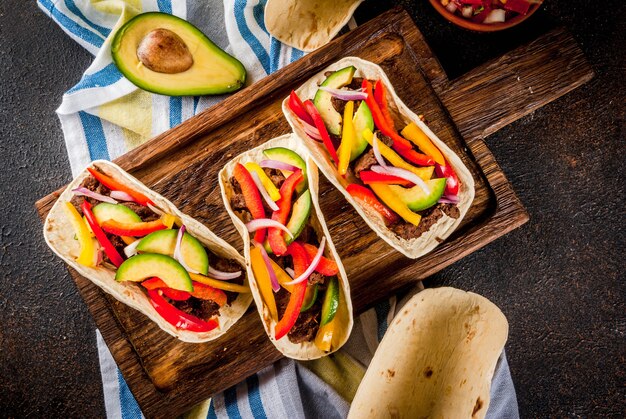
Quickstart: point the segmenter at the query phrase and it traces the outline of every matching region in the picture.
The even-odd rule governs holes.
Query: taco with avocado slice
[[[168,200],[154,192],[116,165],[107,161],[95,161],[73,180],[59,197],[47,216],[44,226],[44,237],[49,247],[71,267],[115,298],[147,316],[169,334],[183,341],[194,343],[212,340],[224,334],[246,311],[252,300],[245,267],[245,261],[237,251],[199,222],[181,212]]]
[[[287,357],[303,360],[315,359],[336,351],[347,341],[353,325],[351,297],[346,274],[333,244],[318,203],[318,170],[305,148],[292,133],[271,140],[234,158],[221,171],[219,177],[222,195],[226,208],[243,239],[251,290],[266,332],[277,349]]]
[[[326,176],[344,195],[373,230],[390,245],[409,258],[417,258],[431,251],[457,228],[474,199],[474,181],[471,174],[457,155],[429,129],[427,125],[399,99],[386,75],[380,67],[368,61],[353,57],[347,57],[333,64],[310,79],[282,102],[283,111],[294,132],[309,151],[312,158]]]

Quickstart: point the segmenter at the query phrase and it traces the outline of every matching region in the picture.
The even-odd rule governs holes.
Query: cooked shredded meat
[[[204,300],[192,297],[184,301],[178,301],[172,300],[166,297],[168,301],[178,309],[186,313],[197,317],[205,321],[216,315],[219,315],[219,310],[220,308],[218,304],[211,300]]]
[[[317,284],[321,284],[325,282],[326,278],[325,276],[317,272],[313,272],[309,277],[308,280],[308,284],[311,285]]]
[[[298,343],[312,341],[318,331],[321,314],[321,302],[322,298],[318,294],[318,298],[315,304],[308,310],[299,314],[298,318],[287,336],[292,343]],[[282,287],[276,295],[276,299],[278,314],[282,318],[286,309],[291,294]]]
[[[418,226],[402,221],[390,227],[397,235],[407,240],[418,238],[427,231],[442,218],[444,214],[445,214],[452,218],[458,218],[460,215],[459,209],[453,204],[439,204],[421,212],[422,218]]]
[[[354,172],[356,176],[360,178],[360,172],[365,170],[369,170],[374,165],[378,164],[373,150],[371,147],[370,149],[359,157],[354,164]]]
[[[268,168],[264,168],[264,171],[266,174],[277,188],[280,188],[285,180],[285,177],[280,170]]]
[[[233,194],[230,199],[230,203],[233,210],[236,211],[247,211],[247,208],[245,200],[243,194]]]
[[[160,216],[152,211],[146,206],[141,205],[133,202],[120,202],[120,204],[125,206],[130,209],[134,212],[141,218],[143,222],[148,222],[156,220],[160,218]]]

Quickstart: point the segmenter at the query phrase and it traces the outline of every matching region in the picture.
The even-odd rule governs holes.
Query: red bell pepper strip
[[[143,287],[149,290],[160,289],[166,297],[176,301],[183,301],[187,300],[191,297],[190,293],[182,290],[178,290],[169,288],[167,284],[158,277],[154,277],[149,279],[142,282]]]
[[[115,190],[125,192],[129,194],[138,204],[145,206],[148,204],[155,205],[149,198],[144,195],[121,183],[111,177],[96,170],[91,168],[87,168],[91,175],[95,177],[98,181],[111,190]]]
[[[384,174],[379,173],[367,170],[359,172],[359,176],[362,182],[367,185],[372,183],[376,183],[393,184],[404,186],[411,186],[415,184],[405,179],[396,176]]]
[[[227,296],[224,291],[215,288],[208,285],[193,281],[193,291],[190,296],[204,300],[210,300],[216,303],[221,307],[227,303]]]
[[[460,184],[458,177],[449,162],[446,161],[446,165],[444,166],[437,164],[435,166],[435,171],[438,177],[446,177],[446,185],[445,194],[454,196],[458,195]]]
[[[292,203],[292,196],[297,186],[303,178],[302,170],[296,169],[283,183],[280,189],[281,198],[276,203],[279,208],[278,211],[273,212],[271,219],[285,225],[291,209]],[[287,245],[283,233],[283,231],[277,228],[269,228],[268,240],[273,253],[278,256],[281,256],[287,252]]]
[[[178,309],[170,303],[156,290],[148,290],[148,294],[152,305],[161,317],[178,329],[187,330],[194,332],[207,332],[216,328],[219,324],[218,320],[212,318],[206,321]]]
[[[101,227],[105,231],[111,234],[121,236],[142,237],[156,231],[165,229],[168,227],[159,219],[150,222],[128,223],[124,223],[111,219],[104,222]]]
[[[310,115],[306,111],[302,101],[292,89],[288,103],[290,108],[298,117],[306,122],[311,125],[314,125],[314,122]]]
[[[265,218],[265,211],[261,195],[248,170],[242,164],[237,163],[234,169],[233,174],[240,186],[243,194],[246,205],[251,214],[254,219]],[[265,239],[266,229],[261,229],[256,231],[254,238],[255,242],[262,243]]]
[[[337,263],[323,256],[322,257],[315,271],[325,276],[333,276],[338,274],[339,272]],[[317,247],[311,244],[306,243],[302,245],[307,253],[309,259],[312,260],[316,255],[318,251]]]
[[[410,162],[420,166],[431,166],[435,164],[435,162],[433,158],[424,154],[420,153],[415,150],[411,149],[410,150],[398,149],[394,147],[398,153],[405,159]]]
[[[109,240],[104,232],[99,225],[91,209],[91,204],[86,200],[84,200],[81,206],[82,211],[93,233],[105,252],[110,261],[117,267],[118,267],[125,261]]]
[[[308,281],[306,280],[292,286],[293,289],[283,316],[276,325],[275,330],[275,337],[278,341],[289,332],[297,321],[305,297]],[[288,248],[288,254],[292,256],[294,271],[296,277],[302,274],[308,268],[309,260],[306,250],[297,242],[292,242]]]
[[[393,119],[389,110],[387,100],[386,89],[384,85],[380,79],[375,82],[374,89],[374,98],[380,110],[383,117],[387,123],[389,127],[394,128],[394,124]]]
[[[346,189],[350,194],[351,196],[367,205],[379,213],[385,220],[387,225],[391,225],[399,220],[398,215],[378,200],[378,199],[369,188],[356,184],[349,184]]]
[[[317,109],[311,100],[308,100],[303,103],[305,109],[313,120],[314,124],[319,131],[322,138],[323,143],[327,149],[331,157],[336,164],[338,163],[339,159],[335,148],[322,119]]]
[[[403,149],[404,150],[409,150],[413,147],[410,142],[399,135],[393,126],[389,126],[374,97],[372,85],[367,79],[363,79],[362,87],[367,94],[366,103],[370,109],[376,127],[387,136],[393,140],[393,148],[397,150]]]

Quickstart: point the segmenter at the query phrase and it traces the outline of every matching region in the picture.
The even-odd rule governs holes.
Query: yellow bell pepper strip
[[[127,245],[129,245],[133,243],[137,240],[139,240],[134,237],[128,236],[120,236],[120,237],[124,242]]]
[[[389,187],[388,185],[380,184],[370,184],[369,186],[374,192],[385,204],[406,221],[418,227],[422,217],[418,214],[413,212],[401,201],[397,197]]]
[[[166,229],[171,229],[176,221],[176,216],[175,216],[171,214],[165,213],[161,216],[161,220],[163,224],[168,228]]]
[[[91,209],[91,204],[85,199],[81,205],[81,209],[99,244],[103,247],[104,251],[111,262],[118,268],[124,261],[124,259],[112,244],[102,229],[98,224],[96,219]]]
[[[273,201],[277,201],[280,197],[280,193],[278,189],[267,175],[261,166],[254,162],[248,162],[243,164],[250,173],[255,172],[258,176],[270,197]]]
[[[270,259],[270,262],[273,268],[276,275],[278,281],[281,286],[291,293],[293,292],[293,285],[287,285],[287,283],[293,280],[290,275],[281,268],[277,263]]]
[[[434,171],[434,166],[420,167],[416,167],[406,162],[393,150],[381,141],[378,141],[379,149],[383,157],[389,161],[393,166],[405,169],[411,171],[424,180],[430,180]],[[365,129],[362,134],[368,143],[373,147],[373,134],[370,129]]]
[[[316,336],[314,342],[317,348],[328,353],[331,349],[333,335],[335,331],[337,322],[334,318],[332,321],[320,327]]]
[[[80,254],[76,261],[81,265],[91,267],[95,266],[95,256],[96,250],[87,225],[74,206],[69,202],[65,202],[65,209],[80,246]]]
[[[116,190],[120,191],[125,192],[131,196],[138,204],[145,206],[148,204],[155,205],[151,200],[141,193],[136,191],[129,187],[119,182],[113,178],[92,168],[87,168],[91,175],[95,177],[98,181],[111,190]]]
[[[401,131],[402,136],[414,143],[423,153],[433,158],[434,161],[440,165],[445,166],[445,159],[439,149],[434,145],[430,139],[415,123],[411,122]]]
[[[275,330],[275,339],[278,340],[285,336],[292,329],[296,322],[303,304],[308,281],[304,280],[302,282],[295,284],[283,316],[276,325]],[[307,254],[303,247],[297,242],[292,242],[288,247],[287,253],[292,257],[295,275],[297,278],[305,272],[309,264],[309,259]]]
[[[354,101],[348,101],[344,109],[342,138],[339,150],[339,158],[338,171],[341,176],[345,176],[350,162],[351,151],[354,141],[354,128],[352,120],[354,111]]]
[[[251,266],[263,300],[268,309],[273,320],[278,320],[278,316],[274,294],[273,293],[271,281],[263,258],[261,254],[261,250],[255,247],[250,250],[250,256]]]
[[[189,272],[191,279],[196,282],[208,285],[214,288],[219,289],[226,291],[241,293],[250,293],[250,289],[246,286],[218,280],[201,275]]]

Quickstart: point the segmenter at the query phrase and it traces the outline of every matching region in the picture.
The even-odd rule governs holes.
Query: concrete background
[[[366,20],[399,3],[409,10],[452,78],[530,39],[556,25],[564,25],[574,34],[598,75],[593,81],[491,136],[487,142],[529,212],[531,222],[430,278],[426,286],[448,285],[480,293],[499,305],[511,323],[507,352],[523,417],[625,416],[626,292],[624,281],[625,220],[624,61],[626,6],[619,0],[597,2],[548,0],[539,14],[517,29],[491,35],[470,34],[446,23],[425,1],[367,2],[357,10],[358,21]],[[92,60],[89,54],[71,40],[29,0],[1,0],[0,13],[0,291],[0,416],[16,417],[29,416],[95,417],[104,415],[103,398],[96,353],[94,323],[62,263],[45,246],[33,204],[39,198],[69,182],[70,172],[60,125],[54,112],[63,92],[75,84]]]

